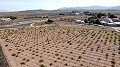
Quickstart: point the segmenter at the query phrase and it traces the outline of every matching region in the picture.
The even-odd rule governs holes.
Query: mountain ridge
[[[107,7],[105,6],[91,6],[87,7],[64,7],[57,10],[120,10],[120,6]]]
[[[64,11],[68,11],[81,10],[114,10],[118,11],[116,10],[120,11],[120,6],[114,6],[110,7],[102,6],[90,6],[88,7],[65,7],[54,10],[50,10],[40,9],[30,10],[16,11],[13,12],[57,12]],[[0,10],[0,12],[8,12],[10,11],[4,10]]]

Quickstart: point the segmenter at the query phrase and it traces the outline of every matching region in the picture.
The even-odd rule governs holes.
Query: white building
[[[74,14],[78,15],[81,14],[77,12]]]
[[[107,25],[108,22],[107,22],[103,20],[99,22],[103,25]]]
[[[120,27],[120,22],[114,22],[115,24],[115,26]]]
[[[1,21],[11,21],[11,19],[9,18],[0,18]]]
[[[104,18],[106,19],[100,20],[100,22],[101,24],[107,26],[120,27],[120,20],[117,18],[106,18],[108,19]]]
[[[80,23],[78,24],[85,23],[84,21],[80,20],[75,20],[75,23]]]

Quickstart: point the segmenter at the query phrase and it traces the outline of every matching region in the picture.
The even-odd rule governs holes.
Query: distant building
[[[66,15],[62,12],[60,12],[59,15]]]
[[[81,14],[77,12],[74,14],[78,15]]]
[[[83,14],[90,16],[92,14],[89,12],[83,12]]]
[[[0,18],[1,21],[11,21],[11,19],[9,18]]]
[[[101,20],[100,18],[100,23],[103,25],[107,26],[120,27],[120,19],[118,18],[105,18]]]
[[[85,23],[84,21],[80,20],[75,20],[75,24],[76,23],[80,24]]]
[[[107,22],[103,20],[102,20],[99,22],[103,25],[107,25],[108,22]]]
[[[73,11],[69,14],[77,15],[81,15],[83,14],[78,11]]]

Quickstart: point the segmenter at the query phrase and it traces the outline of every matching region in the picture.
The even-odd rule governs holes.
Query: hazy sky
[[[51,10],[60,8],[65,7],[76,7],[80,6],[78,7],[91,6],[120,6],[120,0],[0,0],[0,10],[14,11],[25,10],[40,9],[46,9]]]

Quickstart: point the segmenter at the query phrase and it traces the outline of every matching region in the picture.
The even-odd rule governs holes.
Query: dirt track
[[[0,67],[9,67],[9,66],[5,57],[2,50],[2,47],[0,45]]]

